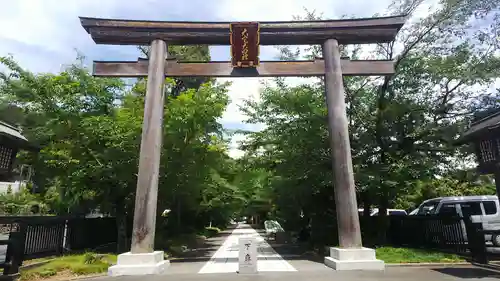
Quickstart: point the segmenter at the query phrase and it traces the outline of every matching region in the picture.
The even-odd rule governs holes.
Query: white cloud
[[[245,140],[246,139],[245,135],[239,134],[235,134],[232,138],[229,147],[229,156],[236,159],[237,158],[239,158],[244,155],[244,151],[240,150],[239,148],[240,142]]]
[[[281,21],[291,20],[293,16],[300,15],[304,15],[305,8],[310,11],[316,11],[316,14],[322,14],[326,18],[339,18],[344,15],[359,17],[370,17],[376,13],[381,13],[385,12],[385,8],[392,2],[389,0],[381,0],[377,1],[369,0],[350,0],[348,4],[344,1],[338,0],[271,0],[254,0],[244,5],[239,1],[229,0],[225,0],[219,11],[224,17],[236,20]]]
[[[242,112],[240,112],[239,107],[243,104],[244,100],[250,99],[253,100],[258,100],[261,87],[262,83],[264,79],[254,78],[238,78],[234,79],[222,78],[217,80],[220,82],[226,82],[228,81],[232,83],[228,90],[229,90],[229,95],[231,102],[223,116],[221,121],[224,123],[232,123],[236,122],[243,123],[246,119]]]

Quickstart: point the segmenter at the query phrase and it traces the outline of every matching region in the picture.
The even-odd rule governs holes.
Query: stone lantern
[[[476,113],[469,129],[458,139],[457,144],[461,145],[469,143],[474,146],[478,163],[478,172],[482,174],[494,174],[497,194],[500,199],[500,108]]]

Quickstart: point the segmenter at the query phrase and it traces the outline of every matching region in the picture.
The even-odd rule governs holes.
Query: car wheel
[[[499,247],[500,247],[500,235],[493,235],[491,239],[494,246]]]

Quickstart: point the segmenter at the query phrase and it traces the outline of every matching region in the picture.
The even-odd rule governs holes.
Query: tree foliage
[[[472,150],[468,147],[457,147],[452,143],[467,127],[475,110],[499,106],[500,91],[491,87],[500,75],[497,35],[494,30],[499,27],[499,3],[495,1],[475,1],[441,0],[435,9],[423,16],[418,16],[426,3],[422,1],[395,1],[386,14],[393,15],[408,13],[413,15],[393,43],[372,45],[368,57],[366,46],[342,46],[341,53],[353,59],[386,59],[395,61],[396,75],[379,78],[345,77],[344,81],[353,161],[359,206],[380,207],[383,215],[388,207],[412,208],[429,197],[448,195],[495,194],[491,184],[458,180],[458,171],[468,169],[464,164],[473,164]],[[335,230],[335,211],[332,165],[329,146],[323,81],[319,79],[311,83],[290,87],[283,78],[264,86],[260,101],[248,101],[245,108],[250,123],[261,123],[265,125],[264,131],[249,134],[249,138],[242,146],[247,152],[247,157],[256,158],[256,169],[267,168],[272,174],[272,187],[280,219],[296,229],[306,220],[312,224],[313,238],[322,243],[337,243],[321,233]],[[279,47],[283,59],[321,55],[321,46],[312,46],[304,50]],[[314,13],[308,13],[304,19],[319,19]],[[299,215],[302,210],[305,215],[304,220]]]
[[[127,88],[122,80],[92,77],[80,61],[58,74],[35,74],[23,69],[10,57],[2,57],[0,61],[9,69],[0,76],[0,114],[4,120],[22,127],[24,135],[42,148],[38,155],[20,155],[20,163],[28,163],[35,167],[39,195],[32,195],[47,205],[47,213],[84,215],[93,209],[116,217],[121,231],[120,242],[124,248],[126,239],[123,233],[131,227],[125,224],[132,218],[137,180],[138,156],[140,143],[146,80],[138,80],[132,88]],[[234,161],[227,156],[228,141],[218,120],[227,106],[226,84],[217,84],[211,81],[194,86],[177,87],[178,81],[166,80],[166,92],[179,91],[169,95],[164,111],[163,138],[160,173],[158,205],[159,214],[166,209],[172,209],[169,219],[158,225],[162,229],[174,230],[169,236],[206,227],[212,219],[216,225],[225,225],[235,211],[239,201],[233,199],[237,190],[232,184]],[[6,195],[0,199],[29,205],[32,199],[28,193]]]

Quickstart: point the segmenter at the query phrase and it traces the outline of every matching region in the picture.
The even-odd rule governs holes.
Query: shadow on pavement
[[[494,270],[496,270],[500,272],[500,264],[496,263],[492,264],[481,264],[472,262],[473,265],[477,267],[489,269]]]
[[[258,258],[259,261],[270,260],[281,260],[290,261],[294,260],[303,261],[309,261],[321,264],[323,264],[323,257],[306,252],[306,245],[289,243],[281,244],[273,240],[264,239],[266,240],[264,241],[272,247],[264,246],[258,246],[259,255],[266,255]],[[203,262],[213,261],[217,263],[234,262],[238,262],[238,258],[220,258],[212,259],[213,254],[217,251],[227,237],[231,234],[235,227],[232,227],[215,237],[207,239],[204,245],[174,258],[169,261],[172,263]],[[255,229],[260,236],[265,237],[265,230],[259,229]],[[238,251],[238,245],[236,244],[229,247],[229,251]],[[247,225],[239,225],[238,228],[243,229],[250,229],[251,227]],[[234,233],[231,235],[237,235],[240,233]],[[276,252],[279,256],[273,256]],[[241,235],[245,235],[243,232]]]
[[[211,261],[217,263],[223,263],[232,262],[236,263],[238,262],[238,258],[236,257],[232,258],[215,258],[195,257],[191,258],[193,259],[186,258],[170,260],[171,263],[189,262],[198,261],[196,262],[205,261]],[[262,261],[269,260],[267,261],[289,260],[305,260],[305,258],[301,256],[273,256],[269,257],[258,257],[257,260]]]
[[[282,256],[284,260],[301,260],[314,262],[318,263],[323,264],[324,260],[323,256],[316,254],[309,250],[306,244],[302,244],[298,243],[296,244],[292,243],[280,244],[272,240],[268,240],[267,243],[273,248],[275,252]]]
[[[466,279],[489,278],[500,278],[500,270],[494,270],[489,268],[471,267],[450,267],[448,268],[441,268],[431,269],[443,274],[449,275],[458,278]]]
[[[187,262],[208,261],[212,256],[220,247],[224,242],[232,233],[236,226],[229,226],[228,228],[220,233],[214,237],[209,238],[205,240],[202,244],[192,248],[185,252],[175,254],[170,261],[173,262]]]
[[[209,257],[184,257],[180,258],[176,258],[172,259],[169,260],[171,264],[174,263],[183,263],[200,262],[206,262],[210,261],[211,258]]]
[[[217,263],[238,262],[238,258],[216,258],[212,259],[211,257],[207,256],[193,256],[191,257],[184,257],[171,259],[169,263],[174,263],[197,262],[204,262],[213,261]],[[283,260],[288,261],[295,260],[299,260],[315,262],[323,265],[323,258],[321,257],[309,255],[280,255],[280,257],[258,257],[258,261],[271,260]]]

